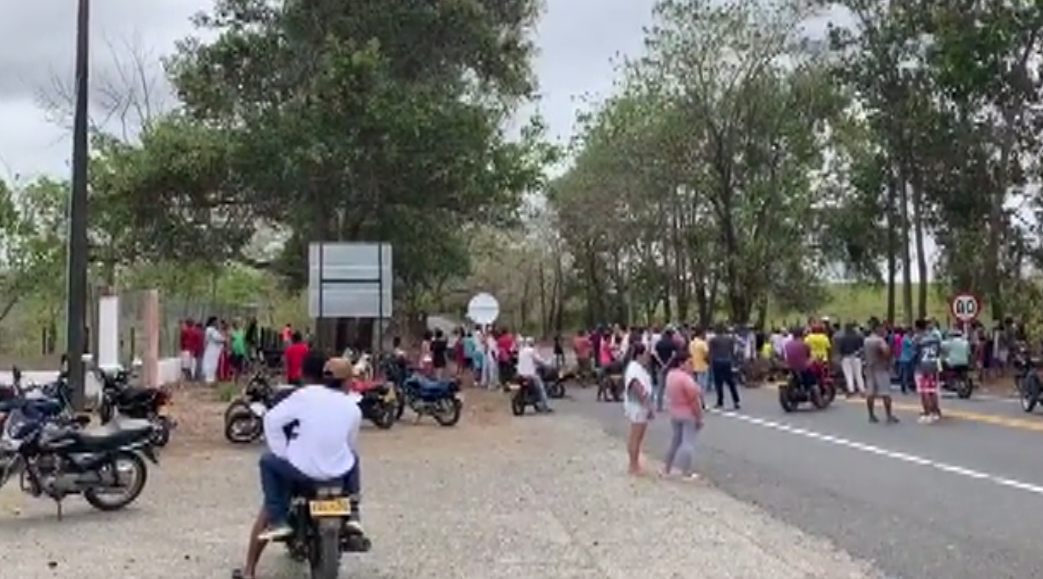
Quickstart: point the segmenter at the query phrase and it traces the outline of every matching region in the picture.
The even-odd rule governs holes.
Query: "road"
[[[758,505],[776,517],[813,535],[830,539],[853,556],[874,562],[891,579],[1021,579],[1038,575],[1043,565],[1036,514],[1043,505],[1043,418],[1023,413],[1017,403],[1000,398],[943,401],[944,422],[933,425],[916,424],[916,397],[896,395],[900,425],[868,424],[863,401],[839,401],[826,411],[785,414],[778,405],[774,389],[746,389],[741,412],[718,412],[709,417],[699,440],[698,469],[718,487],[738,499]],[[559,409],[596,419],[609,433],[622,437],[626,427],[617,404],[595,402],[593,389],[572,389],[570,401],[560,401]],[[667,421],[659,420],[651,426],[645,449],[656,458],[667,448]]]

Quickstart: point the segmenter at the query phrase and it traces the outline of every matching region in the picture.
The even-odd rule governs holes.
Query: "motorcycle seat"
[[[148,423],[136,421],[133,425],[129,424],[115,428],[107,428],[76,430],[69,431],[68,438],[74,441],[75,448],[87,451],[94,451],[107,450],[121,447],[148,437],[151,433],[152,427]]]
[[[295,481],[292,485],[292,496],[308,499],[313,498],[319,488],[334,487],[339,488],[343,493],[343,478],[321,481]]]
[[[121,403],[141,403],[149,401],[155,394],[156,390],[152,388],[130,386],[119,391],[117,398]]]

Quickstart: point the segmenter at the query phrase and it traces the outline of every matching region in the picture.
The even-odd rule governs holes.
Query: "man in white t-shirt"
[[[640,344],[634,347],[634,355],[625,369],[624,382],[624,413],[630,423],[630,430],[627,448],[629,460],[629,466],[628,470],[632,475],[641,473],[640,458],[641,448],[648,424],[654,417],[651,375],[648,370],[650,359],[649,349]]]
[[[342,481],[345,493],[349,495],[352,513],[344,532],[362,535],[362,529],[358,519],[358,497],[360,493],[359,457],[357,444],[362,418],[358,395],[345,391],[344,382],[350,380],[351,364],[343,359],[328,360],[322,355],[311,351],[305,358],[302,365],[303,385],[277,403],[263,416],[264,432],[269,450],[260,457],[259,466],[264,503],[255,521],[244,567],[234,572],[233,576],[251,578],[256,576],[256,566],[266,543],[294,533],[287,523],[293,490],[296,486],[336,480]],[[288,427],[295,429],[292,438],[287,431]]]
[[[553,411],[549,405],[549,401],[545,386],[539,374],[539,366],[547,364],[536,351],[534,339],[530,337],[522,340],[522,347],[518,350],[517,372],[518,376],[527,379],[533,386],[536,390],[540,401],[539,411],[548,413]]]

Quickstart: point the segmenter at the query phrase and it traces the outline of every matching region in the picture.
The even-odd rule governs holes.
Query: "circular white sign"
[[[966,293],[956,295],[951,299],[950,306],[950,311],[954,318],[962,322],[970,322],[978,317],[980,310],[980,302],[976,295]]]
[[[498,301],[491,294],[485,293],[479,293],[472,297],[468,304],[467,313],[467,317],[478,324],[485,325],[494,323],[498,317],[500,312]]]

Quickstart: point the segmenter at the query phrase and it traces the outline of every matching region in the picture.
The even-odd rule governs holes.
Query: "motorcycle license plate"
[[[249,405],[250,410],[257,416],[262,416],[266,413],[266,408],[264,404],[259,402],[254,402]]]
[[[309,501],[309,510],[312,517],[333,517],[348,516],[350,513],[350,506],[348,498],[337,498],[339,499],[319,500],[315,500]]]

